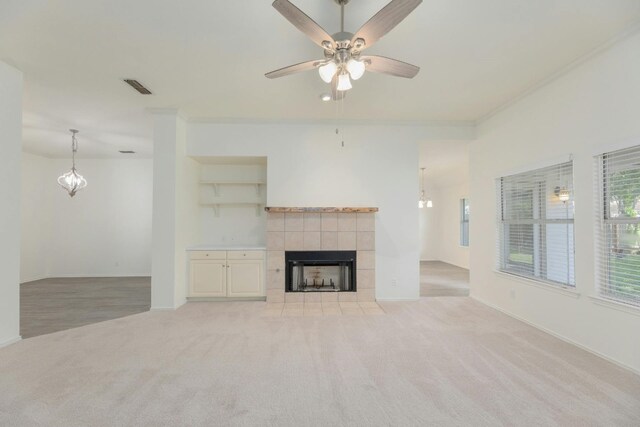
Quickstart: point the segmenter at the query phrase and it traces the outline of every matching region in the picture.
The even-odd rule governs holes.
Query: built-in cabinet
[[[221,297],[237,298],[246,297],[261,297],[265,295],[264,286],[265,264],[265,250],[216,250],[214,251],[190,251],[190,262],[189,297],[193,298],[202,297],[216,298]]]

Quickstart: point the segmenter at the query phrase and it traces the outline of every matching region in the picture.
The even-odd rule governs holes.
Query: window
[[[597,157],[597,167],[599,187],[599,222],[597,230],[597,280],[598,292],[601,297],[633,305],[640,306],[640,146],[628,149],[607,153]]]
[[[497,179],[498,223],[498,270],[505,272],[534,279],[562,287],[574,287],[574,218],[572,162],[557,165]]]
[[[469,246],[469,206],[467,198],[462,198],[460,205],[460,245],[467,247]]]

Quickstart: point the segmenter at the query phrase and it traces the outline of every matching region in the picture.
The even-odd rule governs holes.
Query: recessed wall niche
[[[201,163],[199,187],[199,197],[201,224],[201,244],[214,245],[231,245],[261,246],[265,244],[266,217],[264,210],[267,198],[267,157],[208,157],[196,159]]]

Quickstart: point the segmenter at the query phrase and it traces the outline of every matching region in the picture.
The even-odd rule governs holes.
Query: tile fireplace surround
[[[375,214],[378,208],[333,208],[267,207],[267,295],[267,303],[296,303],[305,302],[309,303],[330,302],[375,302]],[[337,250],[356,250],[356,292],[285,292],[285,251],[334,251]]]

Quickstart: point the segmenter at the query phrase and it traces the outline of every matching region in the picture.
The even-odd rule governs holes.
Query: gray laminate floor
[[[110,278],[53,278],[24,283],[20,287],[20,315],[21,335],[23,339],[46,334],[148,311],[150,307],[151,293],[150,277]]]
[[[421,296],[469,296],[469,270],[439,261],[422,261],[420,265],[420,276]]]

